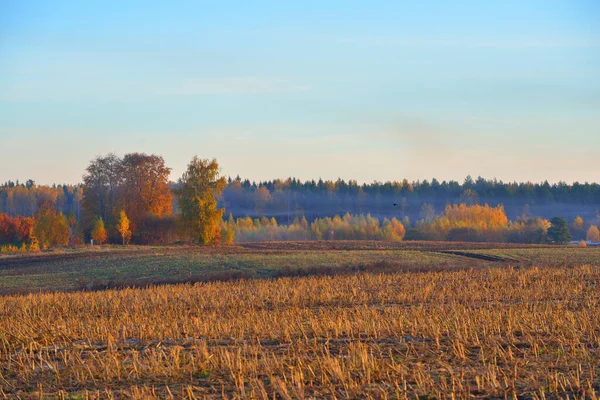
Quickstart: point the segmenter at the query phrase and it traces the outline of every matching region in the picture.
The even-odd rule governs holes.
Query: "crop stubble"
[[[87,396],[101,398],[201,397],[218,398],[413,398],[561,397],[596,398],[600,390],[600,268],[586,265],[570,267],[487,268],[436,272],[365,273],[349,275],[233,281],[82,293],[53,293],[0,297],[0,385],[4,395],[36,398],[40,396]]]

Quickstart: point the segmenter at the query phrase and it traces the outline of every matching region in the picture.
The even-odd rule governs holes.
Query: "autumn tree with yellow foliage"
[[[385,218],[383,224],[382,234],[382,238],[385,240],[397,242],[402,241],[406,233],[404,225],[399,221],[395,218],[389,219]]]
[[[131,237],[130,222],[124,210],[121,210],[117,218],[117,223],[116,227],[122,237],[122,244],[124,245],[129,242]]]
[[[117,206],[126,212],[132,229],[137,230],[144,222],[144,218],[150,216],[161,217],[172,213],[172,203],[173,197],[168,182],[171,169],[165,166],[164,159],[160,156],[141,153],[131,153],[124,156],[120,164],[121,182],[119,186]]]
[[[226,184],[225,178],[220,176],[220,170],[216,160],[200,159],[196,156],[191,161],[179,182],[179,186],[175,191],[181,213],[181,223],[186,234],[193,240],[203,244],[220,244],[222,217],[224,210],[217,207],[216,197],[221,196]]]
[[[589,227],[589,228],[586,235],[586,239],[587,241],[596,242],[600,242],[600,231],[597,226],[593,225]]]
[[[70,232],[67,220],[62,213],[58,213],[51,207],[50,203],[46,203],[41,206],[35,219],[33,230],[33,234],[39,244],[40,247],[44,249],[54,246],[66,246],[69,244]]]
[[[168,181],[171,169],[165,166],[164,159],[160,156],[141,153],[130,153],[121,158],[114,154],[110,154],[92,160],[86,170],[84,177],[82,206],[83,210],[83,225],[85,230],[89,232],[93,227],[97,218],[101,218],[109,232],[116,233],[118,210],[124,210],[128,217],[131,231],[140,232],[147,219],[164,217],[172,213],[172,202],[173,198]]]
[[[488,205],[468,205],[464,204],[447,205],[445,209],[444,214],[427,223],[423,220],[417,224],[417,228],[429,238],[437,240],[480,241],[497,242],[502,241],[508,228],[509,222],[502,205],[496,207],[492,207]]]
[[[108,237],[107,231],[106,231],[103,220],[101,218],[97,218],[94,223],[94,225],[91,233],[91,237],[94,242],[94,243],[101,244],[105,243],[107,241]]]

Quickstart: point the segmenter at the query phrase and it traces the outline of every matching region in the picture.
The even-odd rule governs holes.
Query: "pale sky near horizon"
[[[101,2],[0,0],[0,181],[33,179],[40,184],[80,182],[86,166],[93,157],[111,152],[122,154],[136,151],[162,155],[177,180],[192,157],[217,158],[224,174],[258,181],[293,176],[302,179],[354,179],[364,182],[410,179],[463,180],[467,174],[511,181],[600,181],[600,3],[594,0],[476,1],[309,1],[171,2],[137,1]]]

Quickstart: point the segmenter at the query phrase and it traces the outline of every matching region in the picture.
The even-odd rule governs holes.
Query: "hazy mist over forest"
[[[339,179],[335,181],[314,180],[304,181],[292,178],[258,182],[229,177],[223,193],[218,200],[219,206],[225,208],[225,216],[231,214],[235,217],[274,217],[282,224],[291,223],[294,218],[304,216],[311,222],[315,218],[349,214],[370,214],[379,219],[396,217],[403,220],[407,217],[413,222],[442,213],[447,204],[477,204],[495,206],[502,205],[507,215],[511,219],[539,216],[549,218],[559,215],[570,220],[578,216],[589,222],[598,223],[600,214],[600,186],[596,183],[578,183],[571,185],[562,182],[558,184],[521,182],[505,182],[468,177],[463,182],[438,180],[379,182],[360,184],[354,180],[346,181]],[[40,204],[49,199],[58,210],[66,213],[79,211],[82,193],[82,186],[38,186],[32,181],[18,184],[11,181],[0,186],[0,213],[29,216],[35,214]],[[173,189],[177,184],[171,181],[170,185]]]

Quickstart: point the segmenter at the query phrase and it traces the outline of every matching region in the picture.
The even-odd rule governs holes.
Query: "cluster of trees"
[[[417,234],[421,234],[423,238],[437,240],[474,241],[502,241],[504,234],[508,227],[508,219],[504,211],[503,206],[492,207],[488,205],[467,205],[463,203],[458,205],[447,205],[444,212],[441,216],[434,218],[428,215],[417,223]],[[422,209],[427,210],[427,205],[424,205]]]
[[[80,185],[64,185],[42,186],[36,185],[33,180],[29,180],[23,183],[9,181],[0,186],[0,213],[12,216],[20,216],[31,217],[37,214],[40,207],[44,204],[48,204],[58,212],[62,212],[64,215],[73,214],[79,220],[81,209],[82,189]]]
[[[20,246],[38,246],[44,248],[91,240],[98,245],[109,242],[126,244],[131,240],[141,243],[172,243],[178,240],[193,240],[205,244],[220,243],[223,209],[218,208],[216,197],[220,196],[226,184],[226,180],[219,176],[219,167],[216,161],[202,160],[195,157],[190,163],[187,170],[176,185],[168,183],[170,168],[166,167],[162,157],[133,152],[122,157],[111,154],[92,160],[86,171],[81,188],[81,213],[79,218],[72,212],[65,216],[56,195],[41,205],[27,210],[24,214],[34,213],[35,217],[12,215],[0,213],[0,245]],[[29,181],[26,185],[5,184],[2,189],[9,193],[45,193]],[[175,203],[179,212],[174,215],[173,210]],[[60,193],[54,187],[52,193]]]
[[[539,217],[509,221],[502,206],[493,207],[487,206],[459,204],[447,206],[442,215],[431,215],[418,221],[415,226],[406,228],[404,223],[395,218],[380,220],[368,214],[338,216],[318,218],[310,222],[304,217],[296,218],[290,225],[279,225],[276,219],[264,217],[258,218],[243,217],[235,218],[230,214],[228,220],[222,223],[221,230],[224,243],[254,241],[285,240],[377,240],[400,241],[404,239],[423,240],[470,241],[538,243],[566,243],[572,238],[565,219],[557,216],[550,221]],[[600,240],[600,233],[595,225],[588,229],[588,240],[596,241]]]
[[[225,178],[219,176],[219,167],[216,160],[204,160],[194,157],[177,184],[170,184],[168,180],[171,169],[166,167],[162,157],[140,153],[131,153],[121,158],[113,154],[97,158],[90,163],[84,176],[82,206],[82,229],[95,243],[103,243],[107,241],[126,243],[132,240],[138,243],[171,243],[180,239],[197,241],[203,244],[220,243],[223,209],[218,208],[216,197],[220,196],[226,184]],[[175,206],[178,212],[173,214]]]
[[[420,220],[412,231],[410,237],[413,238],[456,241],[503,242],[530,243],[568,243],[572,238],[566,221],[561,217],[554,217],[550,221],[540,217],[532,217],[522,216],[511,222],[506,215],[502,205],[494,207],[487,205],[472,205],[460,204],[458,205],[447,205],[443,214],[430,220],[424,219]]]
[[[33,234],[34,219],[31,217],[26,217],[20,216],[12,217],[4,213],[0,213],[0,245],[20,246],[29,243]]]
[[[294,178],[255,183],[239,178],[227,180],[221,177],[216,160],[192,159],[182,177],[175,183],[169,181],[170,170],[161,156],[130,152],[122,157],[112,154],[95,158],[86,169],[82,185],[37,186],[32,180],[22,183],[8,182],[0,187],[0,244],[48,247],[92,240],[96,243],[169,243],[192,240],[204,244],[239,241],[260,240],[380,239],[396,241],[406,239],[475,241],[501,241],[534,243],[563,242],[568,235],[578,240],[600,241],[597,225],[600,221],[600,215],[595,208],[600,202],[600,187],[596,184],[507,183],[467,177],[463,183],[432,180],[359,184],[355,181],[300,181]],[[570,225],[563,220],[549,220],[555,214],[569,217]],[[225,208],[231,218],[223,220]]]
[[[42,249],[57,246],[67,246],[74,235],[75,229],[77,223],[73,215],[68,218],[63,214],[58,213],[48,204],[44,204],[39,210],[35,218],[31,240],[36,241]]]
[[[148,228],[153,218],[159,218],[172,214],[173,198],[169,182],[170,168],[166,167],[163,157],[138,153],[130,153],[121,158],[114,154],[98,157],[90,163],[83,178],[82,215],[81,227],[84,235],[89,235],[99,244],[107,240],[118,242],[133,238],[140,243],[155,241],[154,232]],[[128,231],[124,233],[118,230],[118,219],[123,212],[128,220]],[[102,232],[101,226],[106,230],[106,236]],[[96,232],[95,239],[91,232]]]
[[[525,208],[528,215],[549,218],[559,214],[570,220],[579,214],[589,221],[595,218],[600,200],[600,185],[593,183],[575,183],[571,185],[561,182],[551,185],[547,182],[541,183],[505,183],[501,181],[467,177],[462,184],[456,181],[440,181],[436,179],[411,182],[406,180],[381,183],[359,184],[353,180],[347,181],[313,180],[303,182],[294,178],[254,183],[237,177],[229,180],[220,203],[232,216],[275,217],[279,223],[290,223],[297,216],[305,215],[309,221],[317,217],[340,215],[347,213],[356,214],[368,213],[380,219],[396,217],[402,220],[407,217],[414,221],[420,219],[421,206],[426,202],[437,212],[443,212],[447,204],[475,204],[497,206],[502,204],[509,219],[520,217]]]
[[[234,242],[271,241],[284,241],[307,240],[311,240],[308,221],[304,217],[300,219],[296,218],[290,225],[279,225],[276,219],[263,217],[259,218],[243,217],[234,219],[232,215],[229,215],[229,219],[221,224],[221,232],[222,242],[226,244],[230,244]]]
[[[369,214],[365,215],[356,215],[346,214],[342,217],[336,216],[332,218],[328,217],[317,219],[311,223],[310,228],[312,237],[317,240],[328,239],[364,240],[366,239],[377,240],[402,241],[406,232],[404,225],[395,218],[390,219],[384,218],[381,224],[379,219],[373,217]]]
[[[494,206],[502,204],[509,219],[517,219],[525,211],[527,215],[549,218],[559,214],[572,221],[578,214],[588,221],[595,219],[600,202],[600,184],[575,182],[571,185],[561,182],[552,185],[547,182],[539,183],[505,183],[501,181],[467,177],[464,182],[428,180],[410,182],[406,180],[381,183],[359,184],[355,181],[335,180],[301,181],[294,178],[280,179],[255,183],[238,177],[227,182],[217,207],[224,208],[235,217],[275,217],[279,223],[291,223],[296,216],[305,215],[309,221],[319,217],[368,213],[380,219],[395,217],[402,220],[407,217],[414,221],[419,220],[422,204],[427,203],[437,212],[442,212],[448,204],[487,204]],[[161,208],[166,202],[173,209],[169,196],[178,184],[167,181],[170,169],[165,166],[162,158],[158,156],[133,153],[121,158],[114,155],[108,155],[92,161],[86,174],[90,180],[82,185],[37,186],[32,180],[22,183],[9,181],[0,186],[0,212],[13,216],[34,216],[42,204],[49,203],[58,211],[66,215],[73,212],[78,220],[81,215],[84,186],[98,186],[98,179],[105,180],[101,185],[108,186],[109,199],[95,199],[103,203],[102,218],[106,218],[107,227],[111,225],[107,219],[116,218],[108,209],[115,208],[115,202],[127,200],[122,194],[129,189],[131,203],[128,214],[133,213],[143,197],[154,203],[144,207],[140,213],[161,214],[155,207]],[[145,182],[135,183],[135,169],[148,167],[150,176],[142,177]],[[166,194],[165,198],[148,197],[148,190],[153,190],[153,183],[160,183],[159,193]],[[139,216],[131,215],[133,220],[137,220]]]
[[[385,218],[382,223],[378,219],[368,215],[353,215],[347,214],[342,217],[338,216],[319,218],[309,223],[305,217],[297,218],[289,225],[278,225],[276,218],[255,218],[245,217],[234,219],[232,215],[221,226],[223,242],[228,243],[235,241],[245,242],[250,241],[263,241],[312,240],[332,240],[336,239],[347,240],[376,240],[399,241],[403,239],[406,232],[403,224],[395,218],[389,219]]]
[[[45,203],[39,208],[35,217],[24,217],[22,216],[12,217],[7,214],[0,214],[0,246],[4,246],[2,251],[34,251],[51,247],[60,246],[66,246],[75,240],[77,221],[73,213],[66,217],[62,212],[57,212],[50,203]]]

